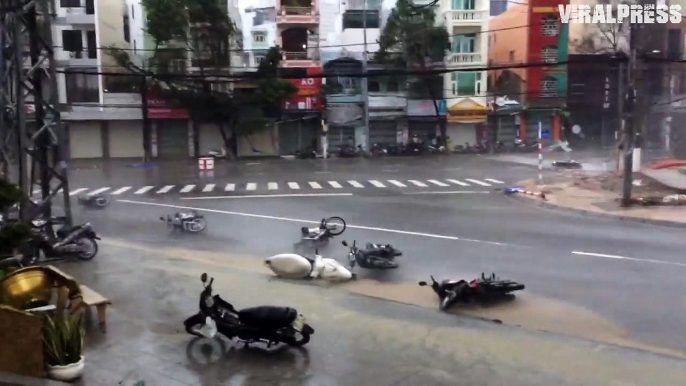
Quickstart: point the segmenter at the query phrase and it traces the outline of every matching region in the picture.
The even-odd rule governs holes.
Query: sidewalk
[[[544,200],[537,196],[517,194],[516,197],[526,200],[531,200],[540,205],[550,207],[568,209],[580,212],[629,220],[671,226],[686,227],[686,206],[637,206],[626,208],[620,206],[621,191],[623,178],[612,173],[607,173],[600,176],[588,176],[578,173],[576,176],[553,179],[542,188],[546,196]],[[632,186],[632,194],[634,198],[644,196],[664,196],[677,193],[672,189],[653,183],[646,179],[640,179],[642,186]],[[516,184],[524,186],[526,190],[537,192],[542,190],[537,185],[537,181],[532,179]]]

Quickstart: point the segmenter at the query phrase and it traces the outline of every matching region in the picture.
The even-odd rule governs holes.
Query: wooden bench
[[[80,290],[81,292],[82,304],[88,307],[96,307],[97,312],[98,316],[99,325],[103,333],[106,333],[107,329],[106,318],[106,309],[108,305],[111,305],[111,302],[106,298],[100,294],[95,291],[84,285],[79,285]]]

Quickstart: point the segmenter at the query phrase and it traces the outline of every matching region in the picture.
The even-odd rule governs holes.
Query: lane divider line
[[[234,195],[220,196],[198,197],[182,197],[179,199],[186,200],[200,200],[223,199],[252,198],[276,198],[299,197],[316,197],[339,196],[353,196],[353,193],[294,193],[290,194],[273,194],[251,195]]]
[[[619,260],[624,260],[640,262],[658,264],[672,265],[677,266],[686,267],[686,263],[670,262],[670,261],[650,259],[645,259],[613,255],[596,253],[588,252],[576,251],[572,251],[572,254],[579,255],[598,257]]]

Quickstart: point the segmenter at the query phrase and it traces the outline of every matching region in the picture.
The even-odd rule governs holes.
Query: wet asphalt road
[[[527,292],[590,309],[628,330],[630,339],[686,352],[686,301],[683,295],[686,291],[686,260],[684,230],[587,217],[539,208],[505,196],[489,188],[483,194],[415,194],[411,191],[389,187],[383,190],[344,190],[354,195],[333,197],[296,197],[187,200],[202,194],[121,196],[104,211],[76,210],[79,218],[91,221],[104,236],[157,247],[193,249],[234,253],[262,258],[277,253],[290,252],[299,236],[299,227],[309,225],[298,220],[317,221],[326,216],[340,215],[352,226],[342,236],[320,251],[323,255],[344,260],[347,250],[339,244],[341,240],[390,243],[403,250],[400,269],[389,272],[357,272],[361,276],[394,283],[415,282],[432,274],[440,278],[471,278],[483,272],[491,272],[527,284]],[[449,158],[442,159],[393,161],[393,166],[362,162],[329,164],[327,178],[377,178],[382,173],[394,174],[392,178],[457,178],[468,174],[496,178],[508,183],[535,176],[531,168],[474,159]],[[303,173],[322,172],[323,165],[308,161],[291,165],[272,161],[243,166],[240,173],[218,172],[211,179],[218,182],[302,178]],[[157,217],[175,212],[174,205],[206,210],[209,228],[202,235],[173,235]],[[159,176],[154,182],[142,177],[123,179],[124,173],[114,173],[118,182],[127,184],[190,183],[199,181],[188,168],[176,173],[155,171]],[[81,177],[77,170],[71,181],[87,181],[96,185],[113,183],[89,174]],[[573,253],[573,252],[629,257],[642,261]],[[262,168],[250,175],[249,167]]]

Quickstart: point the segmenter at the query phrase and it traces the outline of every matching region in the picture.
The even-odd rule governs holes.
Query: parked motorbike
[[[507,149],[505,145],[502,141],[496,141],[494,145],[494,152],[496,153],[500,153],[507,152]]]
[[[361,144],[356,147],[352,146],[348,144],[345,144],[340,147],[338,152],[338,156],[342,158],[351,158],[356,157],[362,154],[363,150]]]
[[[474,300],[481,301],[485,301],[497,299],[516,291],[523,290],[525,285],[509,280],[499,280],[494,273],[488,279],[483,272],[481,277],[468,282],[464,280],[445,280],[439,283],[431,276],[432,283],[431,286],[434,291],[439,297],[441,310],[446,311],[458,302],[468,302]],[[427,282],[421,281],[419,286],[428,286]]]
[[[265,261],[265,265],[271,269],[276,275],[283,278],[298,279],[312,279],[319,278],[330,281],[347,281],[355,278],[355,274],[334,259],[330,258],[323,258],[316,249],[315,252],[315,258],[311,259],[295,253],[289,253],[279,254],[269,257]]]
[[[346,222],[340,217],[334,216],[326,219],[322,219],[318,227],[313,228],[303,227],[301,229],[301,242],[311,242],[317,244],[322,243],[326,243],[335,236],[341,235],[346,230]],[[341,222],[339,224],[335,222]]]
[[[352,246],[349,246],[345,240],[341,243],[350,249],[348,256],[351,268],[353,268],[356,264],[365,269],[394,269],[399,267],[398,263],[394,261],[394,257],[401,254],[389,245],[385,246],[380,246],[383,248],[369,248],[370,245],[373,246],[374,244],[368,244],[366,249],[360,249],[356,247],[356,241],[354,241]]]
[[[96,240],[100,240],[90,223],[74,226],[63,225],[55,232],[52,228],[52,224],[62,223],[64,218],[52,218],[50,224],[45,219],[38,219],[30,222],[32,229],[32,237],[24,246],[20,247],[20,251],[24,258],[24,265],[33,265],[39,260],[41,249],[47,260],[56,259],[72,256],[74,256],[83,261],[88,261],[93,259],[97,254],[99,249]]]
[[[206,229],[207,223],[204,216],[193,210],[190,212],[177,212],[173,217],[169,215],[166,217],[160,217],[160,221],[166,221],[168,226],[173,229],[176,230],[186,231],[194,233],[198,233]]]
[[[82,196],[78,197],[78,203],[86,207],[92,208],[101,209],[109,205],[110,201],[106,196],[102,195],[92,195],[90,196]]]
[[[316,159],[318,155],[316,151],[311,147],[307,147],[300,150],[296,151],[296,154],[295,154],[298,159]]]
[[[254,307],[241,310],[236,310],[233,305],[224,300],[218,295],[213,295],[212,290],[213,278],[207,283],[207,273],[202,273],[201,278],[204,288],[200,295],[199,304],[199,312],[184,321],[185,331],[192,335],[210,338],[214,338],[219,333],[230,339],[237,338],[245,343],[246,348],[250,343],[262,342],[270,348],[273,344],[284,343],[294,347],[299,347],[307,344],[314,333],[314,329],[308,324],[306,318],[295,309],[288,307],[264,306]]]
[[[370,151],[371,156],[382,156],[388,154],[388,150],[387,150],[386,146],[378,143],[374,143],[371,148]]]

